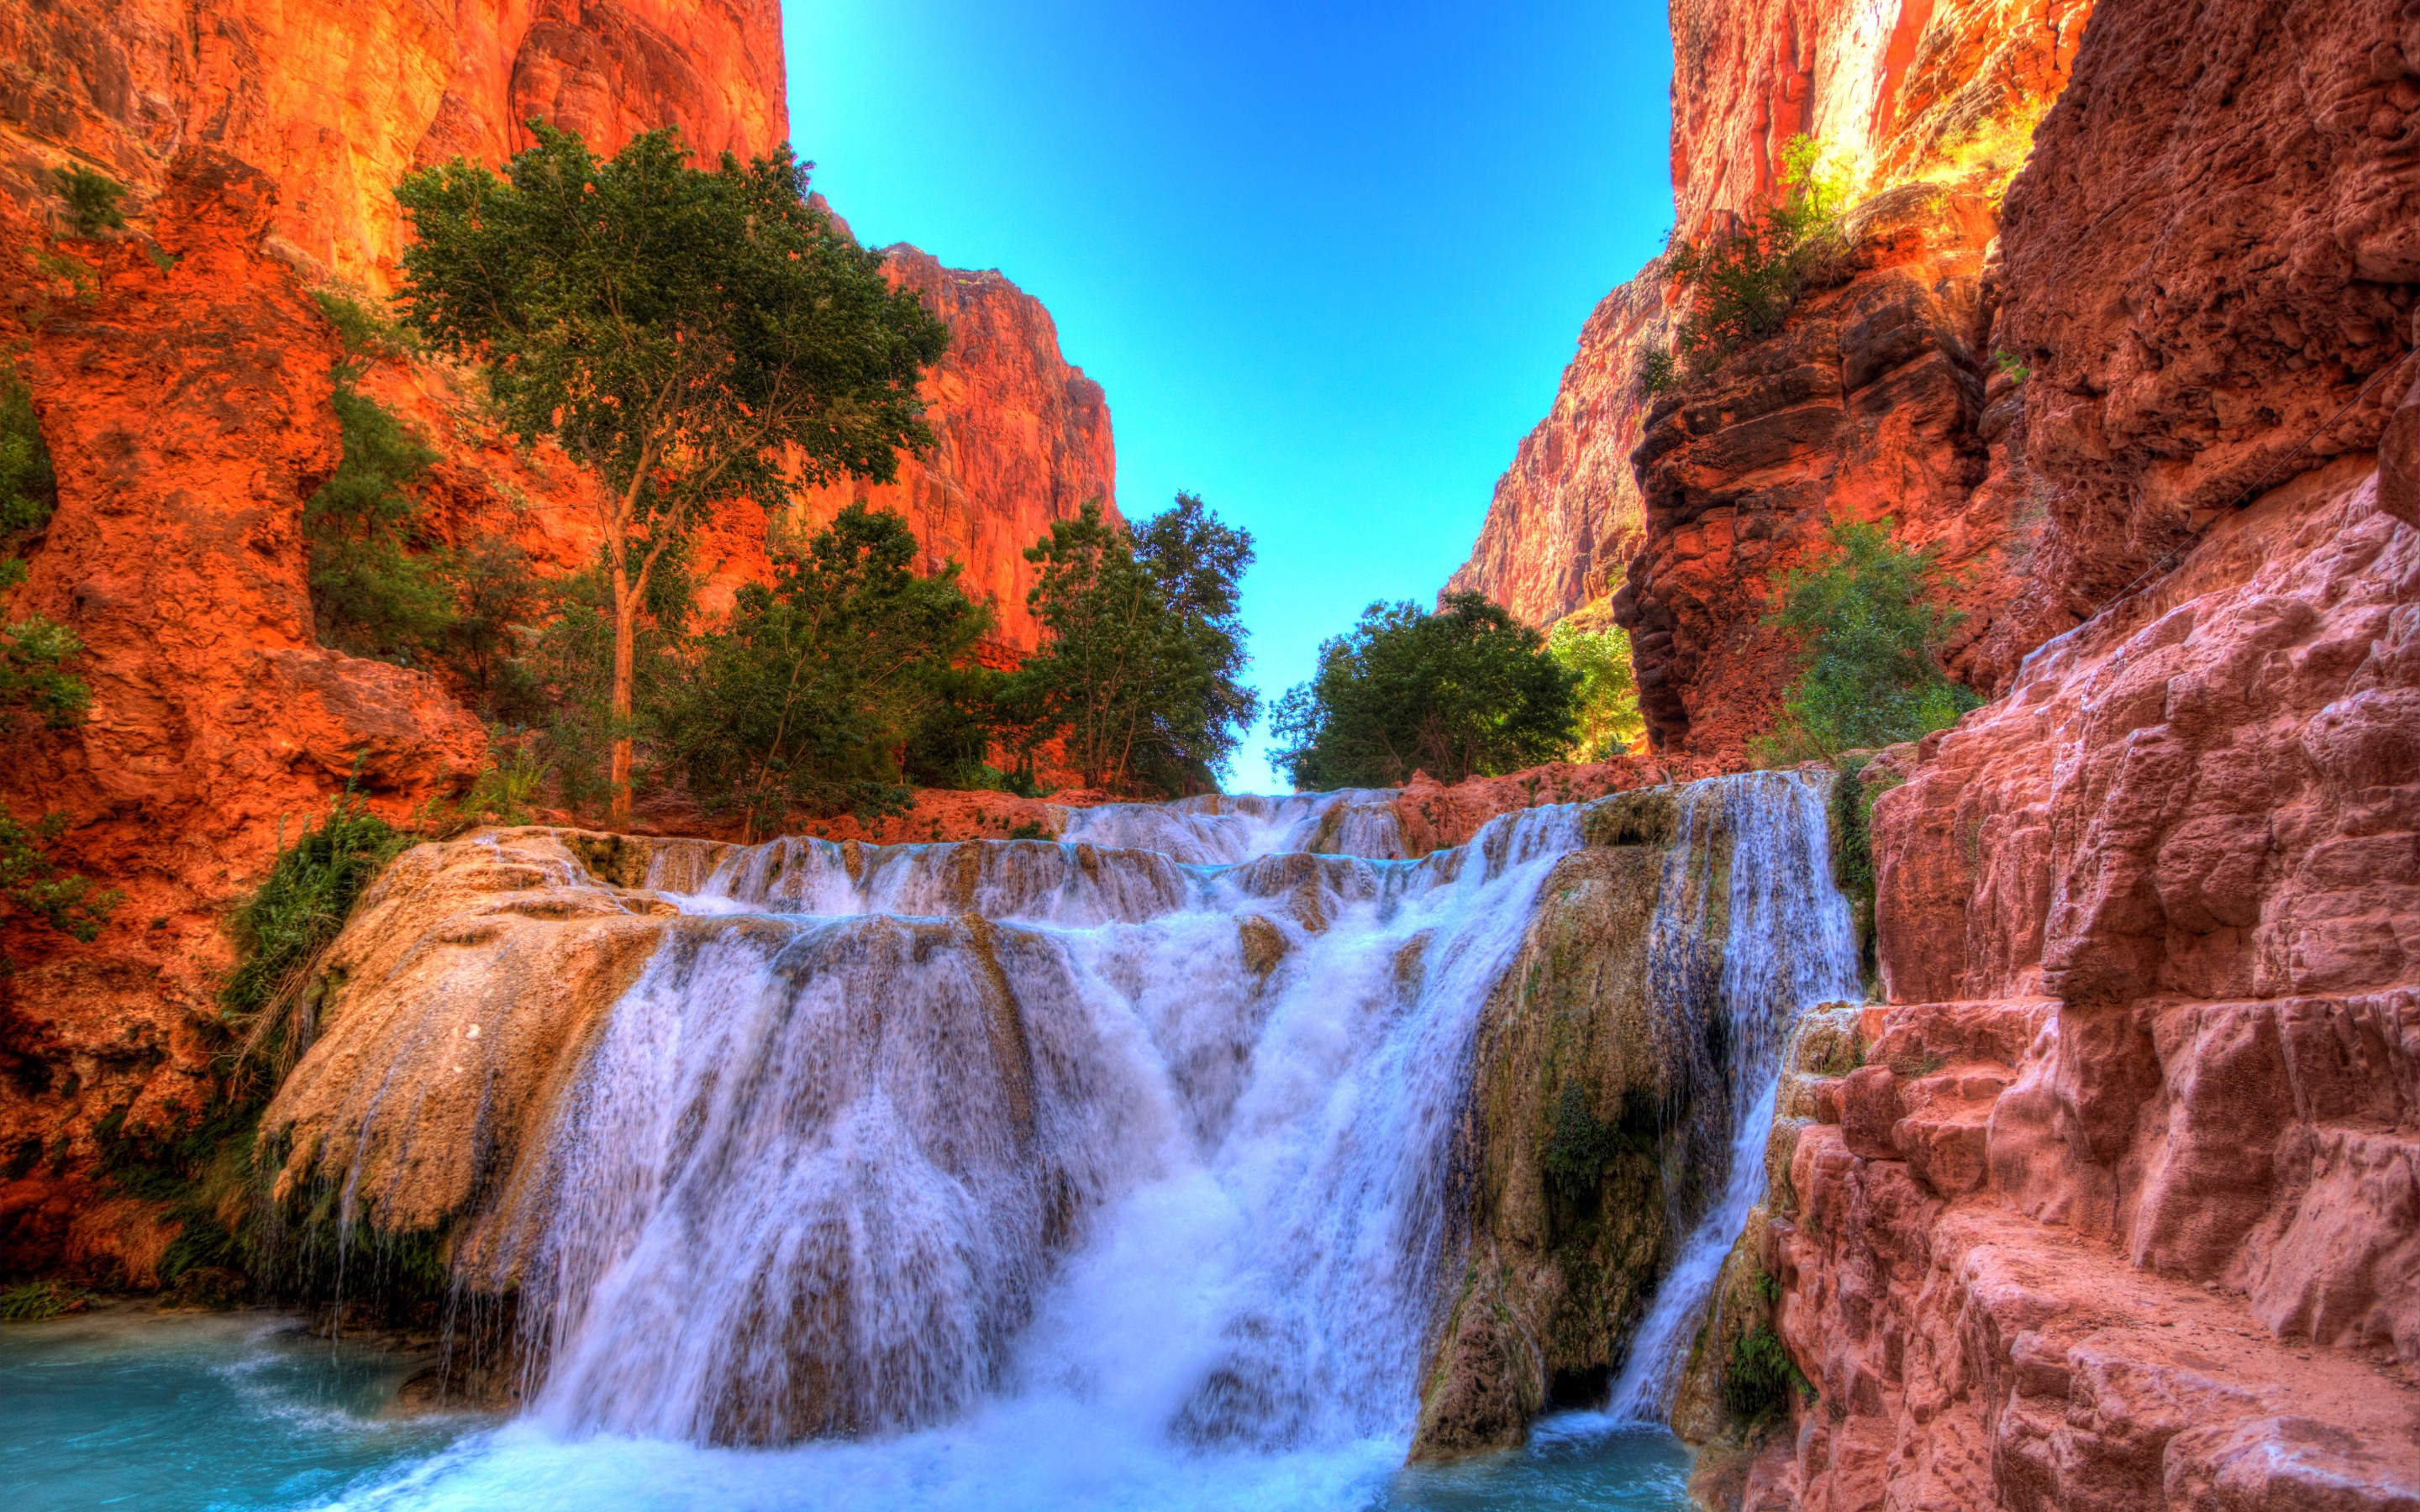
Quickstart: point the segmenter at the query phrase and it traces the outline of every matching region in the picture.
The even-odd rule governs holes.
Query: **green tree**
[[[1047,634],[1045,648],[1020,670],[1021,696],[1032,709],[1026,746],[1057,733],[1083,785],[1119,791],[1140,788],[1171,795],[1213,789],[1258,709],[1258,696],[1238,681],[1248,660],[1238,611],[1240,578],[1254,557],[1249,532],[1222,524],[1198,496],[1180,493],[1172,507],[1128,532],[1089,502],[1077,519],[1055,521],[1050,534],[1025,553],[1042,571],[1028,598]]]
[[[426,534],[423,505],[410,490],[438,456],[375,400],[353,388],[359,368],[339,368],[334,397],[343,449],[338,468],[304,505],[303,525],[315,621],[321,642],[348,653],[411,665],[424,660],[449,636],[458,616],[442,545]]]
[[[1557,621],[1548,635],[1547,649],[1557,661],[1579,678],[1574,711],[1577,732],[1569,758],[1579,762],[1606,761],[1620,755],[1635,745],[1644,733],[1644,720],[1639,711],[1630,644],[1626,634],[1612,619],[1609,601],[1598,600]]]
[[[417,237],[402,260],[405,321],[439,347],[482,361],[498,410],[519,437],[549,436],[603,477],[600,521],[612,640],[610,780],[614,822],[628,821],[637,618],[663,560],[720,500],[745,498],[778,508],[793,486],[847,474],[885,482],[895,473],[895,449],[930,445],[916,385],[949,336],[910,290],[891,288],[877,255],[854,245],[806,195],[806,169],[786,151],[745,164],[727,153],[712,171],[689,167],[676,131],[646,132],[603,162],[575,135],[532,122],[537,144],[511,160],[504,177],[465,160],[410,175],[396,192]]]
[[[1887,517],[1877,524],[1838,520],[1827,527],[1828,548],[1817,561],[1775,579],[1778,608],[1772,620],[1800,638],[1799,675],[1787,695],[1776,729],[1755,746],[1760,758],[1776,764],[1832,757],[1847,749],[1885,746],[1948,726],[1981,701],[1945,674],[1936,657],[1963,615],[1939,601],[1946,582],[1931,552],[1903,548],[1892,537]]]
[[[778,559],[773,585],[741,588],[727,629],[699,637],[695,672],[660,718],[664,746],[701,798],[745,812],[752,829],[777,822],[793,804],[826,813],[895,811],[906,800],[904,762],[910,740],[962,687],[953,670],[989,628],[991,615],[961,592],[955,562],[929,578],[913,571],[920,545],[900,517],[851,505],[797,554]]]
[[[1419,769],[1448,783],[1476,775],[1496,775],[1561,759],[1577,735],[1576,703],[1582,678],[1550,655],[1540,634],[1477,593],[1448,594],[1435,614],[1408,602],[1371,604],[1353,631],[1322,643],[1317,673],[1280,700],[1273,729],[1285,745],[1275,753],[1298,789],[1399,785]]]
[[[93,238],[110,230],[122,228],[126,223],[119,205],[126,193],[125,188],[101,174],[78,164],[54,171],[58,191],[68,206],[71,233],[80,238]]]

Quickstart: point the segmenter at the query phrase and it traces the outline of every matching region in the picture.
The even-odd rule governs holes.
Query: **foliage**
[[[229,918],[229,930],[239,949],[239,964],[221,989],[220,1003],[225,1013],[243,1033],[238,1064],[264,1055],[282,1070],[302,1054],[313,1033],[320,960],[344,925],[357,899],[386,864],[410,844],[411,837],[373,812],[349,789],[333,799],[327,815],[280,849],[264,882]]]
[[[67,202],[71,233],[80,238],[91,238],[126,225],[125,218],[118,207],[126,193],[125,188],[101,174],[77,164],[54,171],[54,179],[61,197]]]
[[[314,290],[313,301],[336,331],[354,376],[358,377],[364,363],[378,360],[404,360],[416,354],[420,347],[413,334],[380,310],[335,289]]]
[[[1652,1157],[1656,1149],[1656,1119],[1652,1100],[1634,1092],[1626,1095],[1621,1118],[1612,1121],[1600,1120],[1590,1109],[1584,1087],[1576,1080],[1564,1083],[1541,1161],[1549,1182],[1566,1199],[1577,1201],[1595,1192],[1606,1169],[1623,1152]]]
[[[1579,679],[1575,707],[1577,733],[1568,757],[1576,762],[1606,761],[1622,754],[1643,738],[1646,727],[1639,710],[1628,635],[1612,619],[1608,603],[1590,604],[1557,622],[1546,639],[1549,655]]]
[[[1935,655],[1963,616],[1937,600],[1945,582],[1930,552],[1904,549],[1893,540],[1887,517],[1877,525],[1840,520],[1828,526],[1829,550],[1815,563],[1789,573],[1776,584],[1780,607],[1773,621],[1801,638],[1800,675],[1787,695],[1776,729],[1754,747],[1756,755],[1770,765],[1834,757],[1849,749],[1878,748],[1947,727],[1981,701],[1942,672]]]
[[[67,825],[67,815],[54,811],[28,825],[6,809],[0,809],[0,897],[11,910],[38,920],[51,930],[87,943],[94,940],[122,897],[116,889],[95,889],[85,877],[60,870],[51,849]]]
[[[690,168],[676,131],[645,132],[603,162],[574,134],[532,122],[537,144],[512,159],[504,177],[464,159],[407,177],[396,195],[412,219],[416,239],[402,260],[405,322],[441,348],[480,361],[505,424],[523,439],[550,436],[605,480],[602,563],[613,645],[610,702],[614,817],[627,820],[630,779],[636,621],[657,571],[717,501],[743,497],[778,509],[793,486],[847,474],[886,482],[895,473],[895,448],[929,446],[917,381],[946,347],[947,332],[908,290],[891,287],[876,255],[855,246],[806,195],[806,171],[784,151],[746,164],[725,153],[712,171]]]
[[[1641,354],[1637,370],[1637,382],[1641,393],[1652,398],[1668,392],[1677,386],[1680,378],[1679,362],[1670,348],[1663,347],[1648,347]]]
[[[1816,1394],[1770,1327],[1760,1327],[1743,1334],[1735,1342],[1723,1384],[1725,1405],[1740,1419],[1754,1421],[1786,1406],[1792,1387],[1810,1398]]]
[[[56,506],[56,482],[50,455],[39,432],[29,386],[18,377],[11,363],[0,362],[0,537],[14,539],[43,528]]]
[[[1273,730],[1288,745],[1275,752],[1298,789],[1399,785],[1418,768],[1447,783],[1558,761],[1578,734],[1576,704],[1582,679],[1550,655],[1541,635],[1478,594],[1448,594],[1435,614],[1408,602],[1371,604],[1351,633],[1324,641],[1313,679],[1290,690],[1278,703]]]
[[[34,1280],[0,1288],[0,1321],[14,1322],[38,1321],[85,1310],[91,1304],[91,1293],[54,1280]]]
[[[1222,523],[1197,496],[1180,493],[1171,508],[1127,532],[1089,502],[1077,519],[1054,521],[1050,534],[1025,553],[1042,570],[1028,598],[1046,631],[1046,647],[1021,669],[1001,722],[1025,727],[1020,743],[1029,755],[1036,741],[1060,733],[1067,758],[1087,787],[1177,794],[1212,790],[1258,709],[1257,696],[1238,681],[1247,660],[1238,609],[1240,578],[1254,558],[1250,534]]]
[[[1682,315],[1668,353],[1650,352],[1642,363],[1642,387],[1652,371],[1669,388],[1683,367],[1693,377],[1711,372],[1735,351],[1778,331],[1803,286],[1812,254],[1836,224],[1848,194],[1850,175],[1838,158],[1816,140],[1804,134],[1792,138],[1783,151],[1776,194],[1699,240],[1676,239],[1664,255],[1663,270],[1681,289]]]
[[[448,636],[457,615],[442,553],[425,532],[422,503],[407,491],[438,457],[373,399],[356,391],[341,375],[333,400],[339,421],[344,452],[337,470],[306,503],[303,517],[310,590],[320,640],[336,649],[410,665],[429,659]]]
[[[696,670],[659,717],[663,748],[682,770],[693,795],[745,813],[752,829],[771,825],[794,805],[817,813],[897,811],[905,803],[903,751],[959,698],[981,692],[953,668],[989,628],[991,616],[960,591],[954,562],[929,578],[913,572],[919,544],[901,517],[851,505],[798,553],[777,559],[774,584],[741,588],[728,628],[698,638]]]
[[[1995,349],[1993,355],[1994,364],[1998,371],[2014,384],[2021,385],[2027,381],[2032,375],[2031,367],[2015,355],[2005,350]]]
[[[2011,113],[1981,120],[1963,135],[1940,145],[1933,158],[1916,176],[1919,180],[1972,188],[1996,203],[2030,156],[2035,133],[2052,100],[2046,98],[2019,100]]]

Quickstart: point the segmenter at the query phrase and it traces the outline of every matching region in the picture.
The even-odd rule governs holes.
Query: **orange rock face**
[[[1925,177],[1949,178],[1976,159],[2012,152],[2025,126],[2060,89],[2082,36],[2089,0],[2024,7],[1974,0],[1893,0],[1879,8],[1823,0],[1692,0],[1672,7],[1674,49],[1672,165],[1677,224],[1692,236],[1773,194],[1783,146],[1802,132],[1822,140],[1860,194]],[[1528,436],[1498,486],[1472,555],[1450,586],[1479,590],[1534,623],[1546,623],[1619,586],[1650,528],[1630,457],[1647,432],[1650,402],[1635,382],[1642,351],[1668,341],[1663,290],[1652,265],[1604,301],[1589,322],[1550,415]],[[1682,729],[1668,707],[1657,728],[1668,744]],[[1715,731],[1712,749],[1736,749],[1727,732]],[[1969,250],[1979,255],[1992,232],[1981,228]]]
[[[76,631],[86,647],[77,670],[93,694],[88,720],[72,731],[18,735],[0,793],[14,813],[70,815],[65,860],[126,895],[110,928],[91,946],[48,936],[12,941],[21,967],[8,982],[8,1095],[0,1096],[0,1142],[21,1153],[32,1141],[63,1156],[110,1113],[132,1132],[174,1121],[203,1103],[207,1048],[195,1035],[227,960],[218,916],[257,875],[281,835],[319,813],[349,779],[392,816],[482,764],[482,730],[427,675],[320,649],[314,639],[300,532],[302,504],[338,460],[337,425],[328,399],[335,344],[289,268],[261,251],[276,201],[266,177],[223,153],[195,148],[179,158],[155,203],[156,260],[132,240],[74,246],[92,270],[89,298],[53,308],[32,341],[32,386],[58,478],[59,504],[11,612],[45,614]],[[0,1195],[0,1239],[16,1258],[58,1252],[66,1224],[90,1200],[33,1167]]]
[[[1772,579],[1823,549],[1828,521],[1893,519],[1901,537],[1934,548],[1962,584],[1974,631],[2003,595],[2010,525],[2004,492],[1983,492],[1990,449],[1979,431],[1985,394],[1983,253],[1993,225],[1989,205],[1974,196],[1920,184],[1878,196],[1852,214],[1843,232],[1851,250],[1803,299],[1783,331],[1657,404],[1636,456],[1647,507],[1646,529],[1613,609],[1632,636],[1642,713],[1658,746],[1733,763],[1772,722],[1779,690],[1791,680],[1794,645],[1769,621]]]
[[[1642,438],[1647,410],[1638,391],[1638,365],[1645,351],[1669,342],[1662,283],[1651,267],[1605,297],[1582,331],[1578,353],[1565,370],[1553,410],[1521,443],[1512,468],[1501,477],[1470,559],[1448,579],[1447,592],[1481,592],[1531,624],[1548,624],[1617,587],[1644,526],[1644,509],[1631,455]]]
[[[673,123],[703,152],[766,153],[786,136],[778,0],[437,0],[431,4],[199,4],[193,0],[62,0],[0,12],[0,188],[31,200],[39,170],[72,156],[148,194],[163,184],[180,149],[204,145],[240,158],[281,186],[271,228],[275,248],[317,276],[334,275],[379,291],[389,285],[404,228],[391,191],[405,171],[461,156],[495,162],[531,143],[524,122],[535,116],[577,131],[609,152],[640,131]]]
[[[970,594],[993,606],[998,643],[1024,653],[1038,649],[1042,634],[1025,601],[1035,573],[1021,554],[1060,519],[1073,519],[1090,500],[1116,517],[1114,448],[1107,402],[1100,387],[1063,359],[1049,312],[996,271],[971,272],[943,268],[930,255],[905,244],[886,249],[887,265],[895,280],[916,290],[952,330],[952,346],[923,386],[938,445],[923,457],[901,456],[898,480],[881,486],[851,481],[807,493],[790,529],[809,532],[853,501],[899,513],[924,547],[926,571],[955,559]]]

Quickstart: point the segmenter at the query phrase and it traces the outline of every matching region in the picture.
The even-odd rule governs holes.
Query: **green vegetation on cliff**
[[[505,424],[522,439],[551,438],[603,479],[606,494],[601,567],[610,640],[611,788],[614,820],[628,822],[635,728],[634,653],[640,617],[657,572],[721,501],[748,498],[776,513],[795,486],[848,475],[885,482],[895,473],[895,451],[930,446],[917,383],[947,346],[948,332],[910,290],[892,288],[877,255],[856,246],[806,194],[806,170],[784,151],[745,164],[727,152],[712,169],[692,168],[676,130],[645,132],[603,162],[575,134],[535,124],[535,145],[512,158],[503,176],[465,159],[410,175],[396,192],[416,238],[402,258],[404,319],[432,345],[480,363]]]
[[[1950,680],[1941,670],[1937,655],[1963,616],[1940,601],[1945,580],[1931,553],[1899,546],[1887,518],[1876,524],[1837,520],[1827,528],[1829,548],[1813,563],[1776,578],[1776,623],[1800,638],[1799,676],[1788,691],[1775,730],[1753,746],[1756,755],[1769,765],[1832,758],[1848,749],[1881,748],[1947,727],[1981,702],[1972,691]]]
[[[1274,733],[1288,745],[1275,753],[1299,789],[1400,785],[1419,769],[1444,782],[1514,771],[1561,759],[1578,733],[1578,700],[1585,678],[1548,651],[1544,638],[1479,594],[1449,594],[1434,614],[1409,602],[1371,604],[1351,633],[1324,641],[1313,680],[1291,689],[1277,704]]]
[[[1557,661],[1579,677],[1575,706],[1576,735],[1568,757],[1575,762],[1601,762],[1620,756],[1644,738],[1645,725],[1639,710],[1629,637],[1612,619],[1609,600],[1598,600],[1556,622],[1547,638],[1547,649]]]

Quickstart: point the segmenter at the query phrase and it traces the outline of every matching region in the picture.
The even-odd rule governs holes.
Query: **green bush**
[[[1273,733],[1288,744],[1273,753],[1298,789],[1399,785],[1419,769],[1449,784],[1475,775],[1497,775],[1559,760],[1579,734],[1577,702],[1583,678],[1548,653],[1543,637],[1480,594],[1449,594],[1435,614],[1408,602],[1370,605],[1352,632],[1324,642],[1313,679],[1290,690],[1277,704]]]
[[[1936,655],[1963,616],[1937,600],[1947,585],[1930,552],[1905,549],[1892,538],[1888,517],[1876,524],[1839,520],[1827,527],[1828,548],[1816,562],[1776,579],[1777,613],[1771,620],[1800,638],[1799,675],[1786,696],[1776,729],[1751,748],[1760,761],[1776,765],[1835,757],[1847,750],[1880,748],[1947,727],[1981,702],[1942,671]]]
[[[1816,1394],[1770,1327],[1761,1327],[1745,1333],[1735,1341],[1723,1385],[1725,1404],[1736,1417],[1753,1422],[1786,1407],[1792,1387],[1810,1398]]]
[[[118,207],[126,193],[125,188],[102,175],[78,164],[54,171],[54,178],[60,196],[67,202],[71,231],[78,237],[90,238],[125,226],[126,221]]]
[[[1652,1158],[1656,1150],[1656,1110],[1651,1099],[1635,1092],[1626,1095],[1621,1117],[1613,1121],[1600,1120],[1590,1107],[1587,1093],[1579,1081],[1568,1081],[1562,1088],[1541,1161],[1549,1185],[1566,1200],[1580,1202],[1593,1194],[1612,1162],[1624,1152]]]
[[[0,360],[0,537],[13,541],[44,527],[56,505],[56,484],[52,460],[39,428],[29,386],[17,376],[12,364]]]
[[[685,775],[690,793],[714,807],[737,810],[755,830],[775,825],[793,806],[821,814],[847,811],[865,816],[900,810],[908,798],[901,754],[922,733],[946,747],[953,697],[982,696],[970,678],[954,669],[989,627],[991,616],[960,591],[954,562],[931,578],[912,571],[920,545],[900,517],[851,505],[798,554],[777,559],[774,583],[740,589],[728,627],[696,638],[695,669],[655,718],[661,748]]]
[[[1547,637],[1547,653],[1579,679],[1575,706],[1577,734],[1568,756],[1575,762],[1605,761],[1621,755],[1642,738],[1646,729],[1639,710],[1630,643],[1626,633],[1613,621],[1607,601],[1599,600],[1558,621]]]
[[[220,992],[221,1010],[242,1037],[237,1059],[240,1070],[257,1057],[282,1072],[304,1051],[314,1031],[320,961],[349,918],[356,900],[390,860],[411,842],[412,837],[374,813],[349,789],[333,799],[327,815],[280,850],[263,882],[228,919],[240,961]]]
[[[333,396],[344,447],[339,468],[306,503],[303,518],[310,588],[320,641],[337,650],[410,665],[427,663],[452,632],[458,614],[442,550],[425,532],[422,502],[410,492],[438,456],[373,399],[356,391],[342,376]]]
[[[1699,240],[1675,239],[1663,257],[1663,272],[1682,287],[1681,315],[1669,352],[1651,351],[1642,366],[1642,384],[1652,394],[1670,386],[1683,367],[1693,377],[1707,374],[1740,348],[1776,332],[1798,298],[1814,252],[1836,224],[1846,195],[1847,177],[1818,141],[1801,134],[1786,145],[1778,176],[1781,193]]]
[[[42,1320],[84,1310],[91,1304],[91,1293],[55,1281],[39,1279],[0,1288],[0,1321],[16,1322]]]

